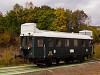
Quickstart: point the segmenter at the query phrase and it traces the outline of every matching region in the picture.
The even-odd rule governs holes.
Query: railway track
[[[93,62],[100,61],[100,59],[91,58],[93,59],[89,60]]]
[[[34,67],[34,65],[26,65],[26,66],[4,67],[4,68],[0,68],[0,75],[14,75],[14,74],[20,74],[20,73],[29,72],[30,70],[35,70],[35,69],[38,69],[36,67]],[[33,68],[34,67],[34,68]]]
[[[12,75],[25,73],[34,72],[46,70],[49,70],[59,68],[69,67],[73,67],[84,64],[94,63],[100,61],[100,59],[92,59],[89,61],[87,61],[83,63],[67,64],[67,65],[62,64],[62,63],[58,66],[52,65],[54,66],[42,68],[39,68],[34,65],[18,66],[12,67],[8,67],[0,68],[0,75]]]

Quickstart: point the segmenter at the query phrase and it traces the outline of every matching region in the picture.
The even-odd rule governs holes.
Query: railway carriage
[[[51,62],[56,62],[58,65],[60,61],[64,61],[66,63],[70,61],[74,62],[76,60],[82,62],[83,62],[86,56],[88,58],[92,56],[94,51],[93,50],[93,37],[92,39],[91,35],[85,35],[80,33],[70,33],[60,32],[52,31],[40,30],[36,28],[36,24],[34,23],[26,23],[21,25],[20,43],[20,54],[22,57],[31,61],[35,64],[39,65],[37,66],[45,65],[49,65],[53,63]],[[85,34],[87,33],[91,34],[92,33],[86,32],[85,33]]]

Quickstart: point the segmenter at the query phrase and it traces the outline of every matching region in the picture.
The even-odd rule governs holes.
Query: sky
[[[38,6],[47,5],[53,8],[59,8],[60,7],[66,9],[70,9],[74,11],[78,9],[81,10],[83,10],[91,19],[91,25],[100,26],[100,0],[0,0],[0,11],[4,14],[6,14],[6,12],[11,10],[12,8],[13,10],[13,6],[17,3],[23,6],[25,6],[25,3],[28,2],[32,2],[34,6]]]

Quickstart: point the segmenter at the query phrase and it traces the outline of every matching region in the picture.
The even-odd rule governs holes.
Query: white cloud
[[[39,6],[46,5],[50,6],[54,8],[61,7],[67,9],[75,10],[79,9],[85,11],[85,13],[86,13],[90,16],[91,16],[92,21],[92,25],[100,25],[100,20],[99,22],[100,18],[100,10],[99,12],[100,6],[100,0],[0,0],[0,11],[4,13],[5,13],[13,8],[13,6],[17,3],[23,6],[25,6],[25,3],[28,2],[33,2],[34,6]]]

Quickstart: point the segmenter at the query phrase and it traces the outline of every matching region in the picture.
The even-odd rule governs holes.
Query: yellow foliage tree
[[[60,8],[56,9],[57,10],[53,13],[56,15],[56,18],[52,24],[51,29],[50,27],[51,30],[60,31],[64,32],[67,31],[67,27],[66,18],[65,14],[66,14],[64,9],[63,8]]]

